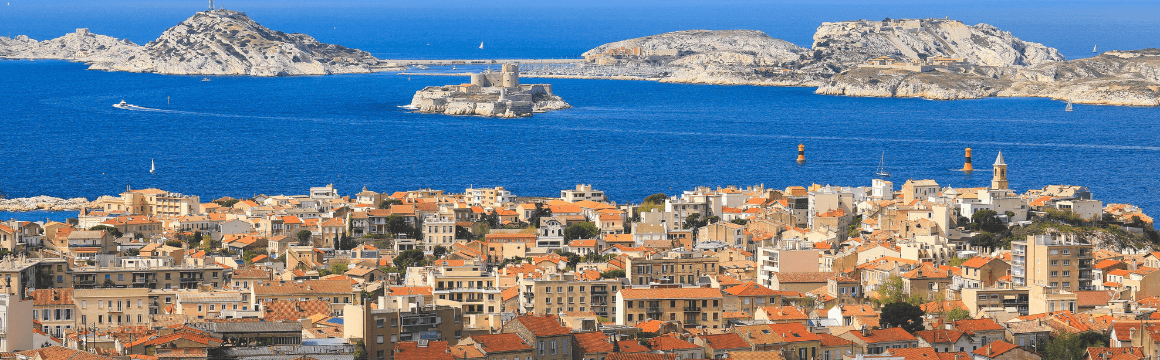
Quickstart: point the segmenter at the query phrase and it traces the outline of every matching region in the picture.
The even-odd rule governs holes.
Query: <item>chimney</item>
[[[987,357],[990,358],[992,350],[990,345],[988,345],[985,347],[986,351],[985,352]]]
[[[868,326],[864,325],[863,325],[861,330],[864,337],[868,337],[872,335],[872,331]]]

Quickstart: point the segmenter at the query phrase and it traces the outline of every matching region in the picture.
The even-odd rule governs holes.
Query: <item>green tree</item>
[[[605,271],[601,273],[601,278],[607,279],[611,279],[624,278],[626,275],[626,271],[619,269],[611,269]]]
[[[437,245],[432,249],[433,255],[436,259],[442,258],[448,251],[447,248],[441,245]]]
[[[298,241],[298,245],[303,246],[307,246],[311,244],[312,234],[310,230],[299,230],[295,235]]]
[[[403,216],[399,215],[389,215],[386,220],[386,226],[387,230],[391,235],[396,236],[402,234],[405,236],[412,236],[415,231],[415,228],[409,224]]]
[[[456,239],[463,240],[467,240],[469,241],[474,238],[470,230],[462,226],[456,225]]]
[[[379,210],[380,209],[387,209],[391,207],[393,205],[401,205],[404,203],[400,200],[396,199],[388,199],[383,201],[378,205]]]
[[[956,256],[948,260],[948,265],[954,267],[958,267],[962,265],[967,259],[963,258],[960,258]]]
[[[1103,347],[1108,343],[1108,339],[1106,335],[1090,332],[1078,334],[1061,331],[1039,349],[1044,356],[1044,359],[1061,360],[1080,360],[1086,358],[1086,349],[1089,347]]]
[[[247,264],[252,264],[252,259],[257,256],[260,255],[258,252],[251,250],[244,250],[243,253],[243,261]]]
[[[945,316],[945,320],[949,322],[958,321],[958,320],[971,319],[969,311],[962,308],[955,308],[947,312]]]
[[[225,207],[231,207],[235,204],[239,202],[241,200],[230,198],[224,198],[222,199],[217,200],[213,201],[220,206]]]
[[[892,276],[883,281],[877,288],[878,298],[874,299],[877,304],[887,304],[891,303],[902,302],[906,300],[905,285],[901,277],[897,276]]]
[[[104,284],[103,282],[103,287],[107,288],[111,288],[116,287],[116,283],[112,280],[110,279],[105,279]]]
[[[115,227],[106,225],[97,225],[90,228],[89,230],[97,231],[98,230],[104,230],[108,232],[115,238],[119,238],[123,236],[121,231]]]
[[[416,249],[412,249],[401,252],[398,256],[395,257],[393,261],[396,266],[402,269],[414,266],[425,266],[426,260],[422,250]]]
[[[968,240],[971,246],[981,247],[996,248],[1003,247],[1005,246],[1003,240],[996,237],[995,234],[988,232],[980,232]]]
[[[582,222],[569,226],[564,231],[564,237],[566,241],[581,239],[590,239],[594,238],[600,234],[599,229],[591,222]]]
[[[544,203],[535,203],[535,208],[529,217],[529,221],[532,226],[538,228],[540,225],[540,218],[547,218],[552,216],[551,208],[544,206]]]
[[[582,258],[577,254],[570,252],[565,252],[561,250],[556,250],[556,253],[563,256],[567,258],[567,263],[566,267],[569,269],[574,269],[576,265],[580,262]]]
[[[695,213],[688,215],[683,223],[683,229],[692,229],[701,227],[705,226],[705,222],[700,219],[702,214]]]
[[[343,274],[348,271],[348,263],[344,261],[336,261],[331,264],[328,271],[332,274]]]
[[[748,223],[748,219],[739,218],[729,221],[732,223],[740,225],[745,225]]]
[[[181,241],[177,240],[169,240],[164,243],[165,245],[173,247],[182,247],[183,243]]]
[[[859,237],[861,234],[861,226],[862,216],[857,214],[848,226],[847,230],[848,234],[848,237],[853,238]]]
[[[481,220],[487,223],[490,228],[501,228],[501,222],[500,217],[494,208],[491,212],[483,216]]]
[[[203,238],[202,232],[198,231],[194,231],[190,236],[186,238],[186,242],[188,243],[190,248],[194,248],[198,246],[201,242]]]
[[[357,244],[352,237],[347,235],[344,235],[338,238],[335,245],[338,250],[350,250],[357,246]]]
[[[643,204],[647,204],[658,205],[663,204],[668,198],[667,194],[661,193],[650,195],[643,199]]]
[[[918,306],[903,302],[888,303],[883,309],[880,318],[880,322],[883,328],[900,327],[912,334],[925,328],[923,320],[924,311]]]
[[[973,229],[994,233],[1001,232],[1006,229],[1002,222],[998,217],[996,212],[992,210],[980,210],[971,215]]]
[[[365,344],[363,340],[358,340],[355,347],[353,357],[356,360],[366,360],[369,358],[368,354],[365,349]]]

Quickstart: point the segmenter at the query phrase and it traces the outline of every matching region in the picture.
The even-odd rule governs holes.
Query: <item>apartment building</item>
[[[177,266],[167,259],[122,258],[116,266],[107,267],[91,265],[75,267],[67,267],[67,270],[53,273],[53,286],[63,288],[91,289],[101,287],[144,288],[149,289],[196,289],[203,285],[217,288],[229,282],[229,269],[219,265],[187,263]]]
[[[582,312],[589,311],[594,312],[599,316],[609,317],[616,314],[615,303],[610,304],[610,296],[614,296],[622,285],[619,279],[585,279],[573,273],[564,274],[548,274],[537,277],[529,277],[521,279],[518,285],[520,292],[520,305],[525,313],[554,315],[559,313],[577,311]]]
[[[464,199],[467,205],[472,206],[478,206],[486,208],[500,208],[505,204],[514,203],[516,197],[509,191],[501,187],[496,187],[492,188],[470,188],[466,189]]]
[[[1091,244],[1073,235],[1065,234],[1047,234],[1043,235],[1029,235],[1025,241],[1011,241],[1012,255],[1012,280],[1014,286],[1026,286],[1037,285],[1069,291],[1094,289],[1092,282],[1093,248]]]
[[[74,289],[73,294],[73,300],[79,314],[79,321],[78,325],[95,326],[101,329],[110,329],[122,326],[146,326],[152,323],[150,311],[151,306],[149,289],[143,288],[106,288],[104,289]]]
[[[266,282],[253,285],[250,289],[249,306],[253,309],[259,309],[260,304],[269,301],[277,300],[294,301],[321,300],[331,302],[332,311],[341,312],[346,305],[351,304],[356,305],[360,303],[359,295],[361,290],[353,287],[349,279],[337,279],[335,280],[309,280]]]
[[[368,355],[371,360],[384,360],[393,358],[394,346],[397,342],[404,341],[431,340],[456,342],[463,337],[463,311],[457,307],[437,305],[427,302],[422,294],[408,294],[410,295],[380,296],[374,301],[369,301],[362,305],[348,304],[343,308],[344,328],[344,338],[362,338]]]
[[[55,337],[61,338],[74,327],[78,326],[76,317],[77,309],[72,296],[74,290],[70,288],[62,289],[37,289],[29,293],[33,303],[33,319],[40,322],[45,333]]]
[[[434,265],[420,268],[416,267],[408,268],[406,276],[406,286],[428,286],[433,288],[433,295],[437,304],[459,306],[467,313],[492,313],[499,312],[502,308],[502,290],[498,288],[498,275],[490,271],[477,260],[438,260]]]
[[[92,203],[106,212],[121,212],[134,215],[143,215],[182,216],[200,213],[200,197],[165,191],[154,188],[137,190],[129,190],[120,194],[120,198],[101,198]]]
[[[4,315],[0,319],[0,352],[9,353],[34,349],[33,337],[34,337],[32,325],[33,321],[30,317],[34,307],[33,301],[21,300],[14,296],[0,293],[0,314]]]
[[[573,354],[580,355],[570,328],[562,325],[559,317],[552,315],[523,315],[515,318],[504,324],[502,328],[503,333],[515,333],[526,343],[532,344],[535,349],[535,358],[541,360],[573,360]]]
[[[716,329],[724,327],[722,315],[724,298],[720,289],[707,288],[655,287],[653,288],[628,288],[620,290],[616,295],[616,324],[632,326],[650,320],[672,321],[680,322],[686,326],[698,325]]]
[[[572,203],[585,200],[597,202],[607,202],[608,200],[603,191],[598,190],[594,190],[590,184],[578,184],[574,189],[562,190],[561,193],[560,199]]]
[[[642,258],[629,258],[625,260],[626,278],[636,285],[645,285],[657,283],[662,284],[678,284],[695,285],[701,276],[715,275],[719,273],[718,265],[719,259],[715,257],[709,257],[700,252],[686,252],[670,251],[666,253],[660,253]]]

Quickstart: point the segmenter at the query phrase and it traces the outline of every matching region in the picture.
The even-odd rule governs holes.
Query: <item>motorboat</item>
[[[119,103],[112,105],[112,106],[116,108],[129,110],[133,105],[129,104],[123,100],[122,99]]]
[[[204,78],[200,81],[206,82],[211,81],[208,77],[202,77]]]

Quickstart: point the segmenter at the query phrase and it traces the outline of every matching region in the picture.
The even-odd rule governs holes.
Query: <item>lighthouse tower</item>
[[[1002,155],[1001,151],[1000,151],[993,165],[993,176],[991,189],[998,190],[1004,190],[1008,189],[1007,170],[1007,166]]]

